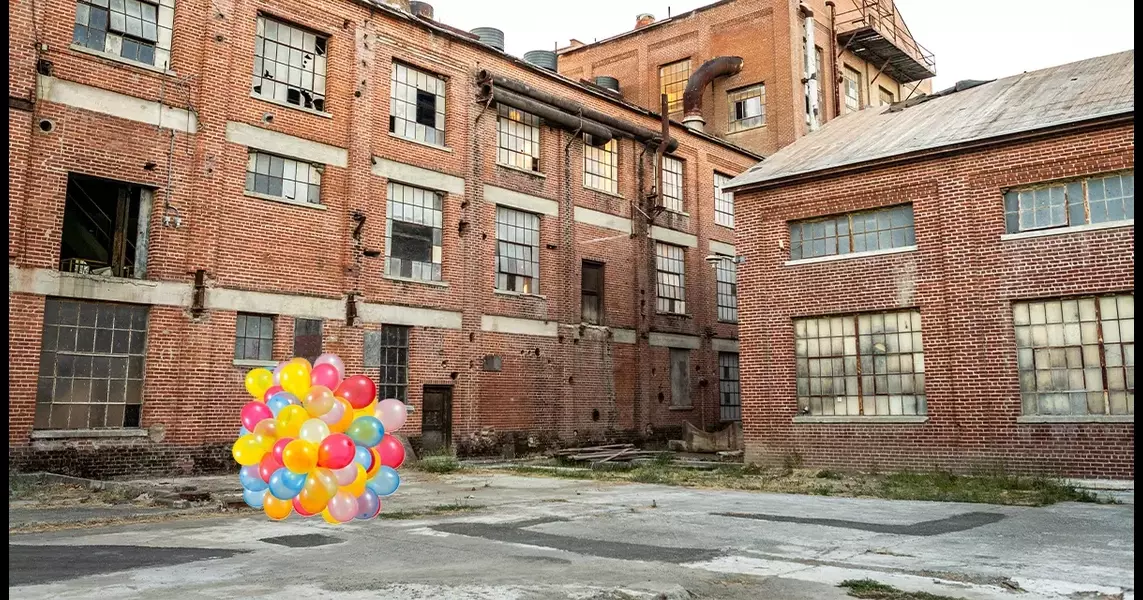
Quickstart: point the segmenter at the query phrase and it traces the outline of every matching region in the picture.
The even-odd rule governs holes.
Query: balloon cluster
[[[306,518],[319,514],[329,523],[374,519],[381,511],[381,498],[393,494],[401,483],[396,469],[404,462],[404,446],[391,433],[403,427],[407,414],[404,403],[393,398],[377,402],[375,382],[363,375],[345,376],[345,365],[337,355],[323,354],[312,364],[300,356],[279,364],[273,372],[263,368],[252,369],[245,377],[245,389],[255,398],[241,409],[242,428],[231,452],[241,467],[239,474],[245,502],[277,521],[295,513]]]

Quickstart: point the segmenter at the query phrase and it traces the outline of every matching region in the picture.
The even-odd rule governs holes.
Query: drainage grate
[[[344,542],[345,540],[336,537],[320,534],[304,534],[300,535],[291,535],[263,538],[259,541],[294,548],[307,548],[335,544]]]

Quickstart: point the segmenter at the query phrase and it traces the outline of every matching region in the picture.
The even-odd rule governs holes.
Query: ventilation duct
[[[523,60],[534,65],[554,72],[557,71],[557,55],[554,51],[540,50],[535,50],[524,53]]]
[[[739,73],[742,69],[744,61],[741,57],[722,56],[706,61],[689,77],[684,93],[684,113],[683,124],[690,129],[696,131],[704,131],[705,121],[702,115],[702,99],[705,88],[716,78],[731,76]]]
[[[505,46],[504,33],[501,29],[487,27],[479,27],[471,30],[471,33],[477,36],[480,42],[498,50],[503,51]]]

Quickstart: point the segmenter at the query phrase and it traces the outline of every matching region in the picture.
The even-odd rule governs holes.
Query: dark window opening
[[[427,127],[434,127],[436,123],[436,95],[423,90],[416,90],[416,122]]]
[[[323,321],[319,319],[312,319],[294,318],[294,356],[306,358],[312,363],[323,353],[323,344],[322,331]]]
[[[394,220],[392,224],[392,238],[393,244],[391,257],[400,260],[401,272],[393,274],[405,277],[412,277],[412,267],[414,262],[427,263],[433,263],[433,227]]]
[[[739,357],[737,353],[721,352],[719,356],[720,416],[722,422],[741,421],[740,379],[739,374]]]
[[[590,261],[583,261],[582,265],[581,286],[581,320],[586,323],[598,325],[602,323],[603,307],[603,298],[604,264]]]
[[[67,272],[106,275],[118,277],[141,278],[145,277],[147,236],[151,205],[140,198],[151,198],[149,193],[144,194],[142,188],[125,183],[71,174],[68,181],[61,241],[60,270]]]
[[[272,361],[273,326],[273,318],[269,316],[239,313],[237,317],[234,359],[239,360]]]

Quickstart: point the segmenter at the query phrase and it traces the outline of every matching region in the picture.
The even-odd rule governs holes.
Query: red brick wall
[[[1021,408],[1011,303],[1023,299],[1130,291],[1134,287],[1133,226],[1004,241],[1002,188],[1133,167],[1133,126],[1123,125],[1000,146],[760,191],[738,193],[738,251],[748,258],[739,270],[744,435],[748,460],[778,462],[797,455],[813,466],[856,469],[956,469],[996,468],[1070,476],[1132,478],[1134,430],[1131,423],[1016,424]],[[923,424],[793,424],[796,404],[792,318],[891,309],[900,307],[921,309],[929,420]],[[788,221],[902,203],[913,202],[918,251],[788,266]]]

